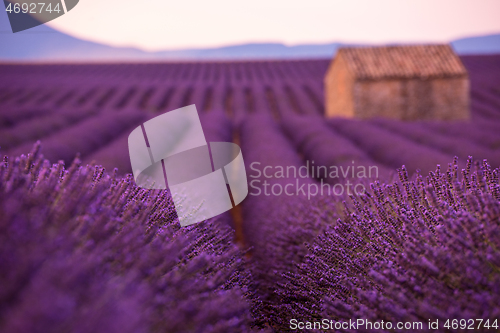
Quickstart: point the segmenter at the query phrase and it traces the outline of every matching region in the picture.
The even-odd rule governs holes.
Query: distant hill
[[[469,54],[500,54],[500,34],[494,34],[496,35],[491,35],[459,39],[452,42],[452,44],[457,53],[462,55]]]
[[[115,59],[140,59],[146,57],[148,53],[132,48],[117,48],[97,43],[82,40],[60,32],[45,25],[41,25],[28,30],[13,34],[9,23],[6,11],[0,10],[0,60],[13,60],[17,61],[32,60],[51,60],[55,61],[64,60],[88,60]]]
[[[133,61],[186,60],[243,59],[303,58],[328,58],[333,56],[339,46],[344,45],[339,43],[319,44],[308,44],[292,46],[288,46],[278,43],[255,43],[214,48],[198,49],[171,50],[156,52],[148,52],[133,48],[115,47],[83,40],[70,36],[53,29],[46,25],[42,25],[29,30],[12,34],[6,11],[0,11],[0,61]],[[500,53],[500,34],[461,39],[451,42],[459,54],[483,54]]]

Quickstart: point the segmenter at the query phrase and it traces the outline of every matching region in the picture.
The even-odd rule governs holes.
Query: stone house
[[[340,48],[336,56],[331,62],[324,80],[325,88],[325,111],[327,117],[344,117],[365,119],[375,117],[383,117],[404,120],[464,120],[470,118],[469,76],[460,59],[449,45],[413,45],[411,46],[354,47]]]

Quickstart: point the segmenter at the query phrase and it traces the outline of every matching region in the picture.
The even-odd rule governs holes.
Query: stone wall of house
[[[403,120],[464,120],[470,118],[469,103],[469,82],[467,77],[455,77],[457,78],[411,79],[397,79],[374,81],[369,80],[363,81],[356,81],[351,88],[354,107],[353,117],[364,119],[376,117],[382,117]]]
[[[349,72],[345,60],[341,57],[337,57],[331,65],[327,72],[324,82],[325,86],[325,113],[327,117],[354,117],[354,103],[353,92],[354,80],[353,75]]]

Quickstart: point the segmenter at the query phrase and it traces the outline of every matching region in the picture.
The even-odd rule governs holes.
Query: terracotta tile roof
[[[422,45],[371,47],[348,47],[339,49],[337,56],[344,57],[350,70],[354,74],[357,79],[365,79],[370,80],[390,78],[440,77],[465,76],[467,72],[461,61],[450,46],[445,44],[436,44],[434,45]]]

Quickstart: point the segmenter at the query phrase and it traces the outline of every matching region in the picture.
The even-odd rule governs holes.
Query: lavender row
[[[50,114],[51,110],[47,109],[33,108],[26,108],[21,111],[17,108],[5,107],[0,107],[0,128],[6,128],[11,127],[23,121],[31,120],[31,119],[45,115]]]
[[[121,112],[117,113],[111,112],[103,112],[78,123],[72,126],[67,127],[47,137],[43,138],[43,147],[42,152],[47,159],[54,160],[63,160],[67,162],[71,161],[77,153],[84,157],[110,142],[121,134],[132,128],[141,124],[145,117],[145,113],[135,112]],[[25,143],[7,152],[12,156],[15,156],[29,151],[30,143]]]
[[[65,111],[53,114],[40,111],[37,117],[21,122],[14,126],[4,129],[0,133],[0,146],[4,151],[12,148],[22,143],[27,142],[30,144],[34,141],[40,139],[83,120],[95,114],[95,110],[83,110],[79,112],[64,110]]]
[[[258,230],[265,227],[265,221],[275,214],[282,214],[284,207],[279,207],[287,204],[290,200],[294,201],[295,197],[301,196],[301,192],[297,195],[289,196],[279,191],[289,184],[294,187],[311,184],[314,180],[309,177],[300,177],[297,170],[305,165],[293,147],[287,139],[271,116],[264,114],[254,114],[246,117],[239,130],[241,147],[245,162],[249,184],[249,195],[243,205],[244,220],[249,222],[244,233],[251,244],[262,244],[262,238],[265,234]],[[280,195],[272,195],[273,191]]]
[[[297,151],[301,153],[309,165],[311,173],[314,178],[321,179],[331,184],[334,184],[346,179],[359,179],[359,177],[373,179],[377,178],[386,179],[390,176],[391,172],[390,168],[374,161],[368,156],[366,152],[360,149],[349,140],[331,128],[322,117],[316,116],[312,116],[294,117],[290,116],[282,119],[281,123],[285,132],[294,144]]]
[[[421,126],[426,128],[430,132],[436,133],[446,137],[458,138],[460,140],[466,140],[472,143],[494,150],[500,148],[500,135],[498,131],[498,127],[500,124],[496,125],[494,122],[476,119],[472,122],[468,121],[446,122],[420,122]]]
[[[209,112],[205,112],[200,114],[200,119],[204,133],[207,142],[233,142],[233,127],[231,122],[223,110],[217,109],[219,110],[212,110]]]
[[[92,152],[82,160],[86,163],[94,162],[109,171],[117,168],[119,174],[132,173],[128,148],[128,141],[129,131],[125,131],[117,138],[105,145]],[[207,113],[202,113],[200,117],[207,142],[230,142],[233,140],[232,135],[232,129],[231,122],[221,110]],[[118,117],[123,113],[118,113],[114,116]],[[144,121],[148,120],[144,117]],[[139,121],[136,125],[140,125]],[[154,115],[149,116],[154,117]]]
[[[444,165],[452,156],[442,153],[435,149],[418,144],[401,136],[394,134],[363,121],[356,121],[336,118],[329,120],[329,124],[337,131],[348,138],[369,155],[373,160],[393,168],[400,168],[403,164],[412,175],[417,169],[424,173],[434,170],[436,165]]]
[[[495,166],[500,166],[500,155],[493,149],[489,149],[473,142],[469,138],[463,137],[456,137],[450,138],[444,135],[435,132],[428,128],[425,124],[419,123],[413,123],[393,121],[386,119],[379,119],[371,121],[371,123],[391,132],[411,140],[415,142],[438,150],[448,155],[456,156],[463,160],[472,155],[479,159],[487,159]],[[498,133],[490,133],[491,139],[499,140],[500,136]]]
[[[280,281],[279,274],[295,270],[295,263],[300,261],[304,254],[303,243],[311,239],[317,230],[314,226],[316,222],[308,216],[312,213],[308,209],[310,202],[304,194],[299,191],[301,187],[307,192],[307,186],[314,182],[309,178],[294,177],[293,173],[286,174],[287,167],[297,169],[303,166],[302,161],[270,115],[255,114],[247,117],[239,129],[241,141],[240,142],[246,166],[249,185],[249,195],[242,204],[243,226],[243,232],[245,244],[252,247],[252,272],[254,287],[262,303],[261,313],[265,322],[269,322],[273,316],[273,307],[277,301],[274,291]],[[280,167],[284,167],[284,174],[279,174]],[[288,191],[288,196],[284,191]]]

